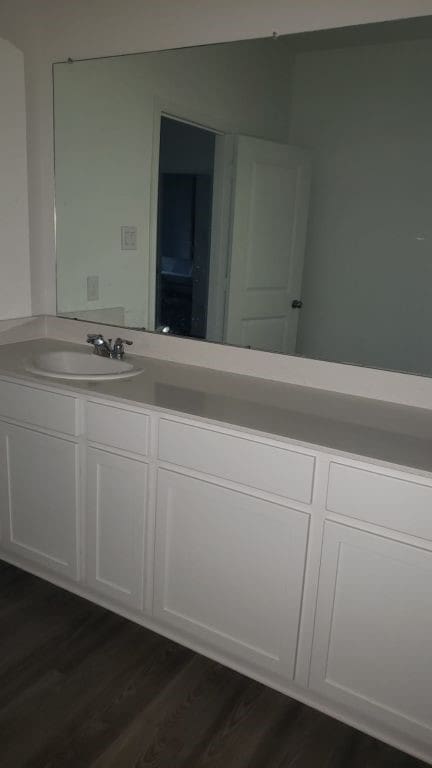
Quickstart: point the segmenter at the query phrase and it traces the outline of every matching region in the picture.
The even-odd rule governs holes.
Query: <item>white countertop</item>
[[[35,383],[58,390],[121,400],[135,405],[152,407],[236,427],[241,427],[327,449],[351,454],[356,457],[389,462],[395,465],[432,473],[432,411],[277,382],[143,357],[126,356],[143,368],[143,373],[129,379],[100,382],[70,382],[40,377],[25,370],[26,361],[42,352],[66,349],[92,351],[86,346],[50,339],[39,339],[0,346],[0,375]]]

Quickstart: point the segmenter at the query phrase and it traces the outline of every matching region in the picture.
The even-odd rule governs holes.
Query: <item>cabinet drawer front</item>
[[[78,435],[76,416],[77,400],[73,397],[20,385],[10,382],[0,381],[0,416],[8,420],[8,418],[40,427],[72,435]]]
[[[277,494],[305,503],[310,503],[311,499],[315,458],[309,455],[273,445],[181,423],[162,419],[160,423],[159,440],[159,456],[161,460],[199,471],[261,490]]]
[[[87,429],[89,441],[113,447],[130,452],[142,455],[148,455],[149,431],[149,416],[138,412],[92,402],[88,402],[87,407]]]
[[[154,613],[159,620],[229,655],[292,679],[294,671],[308,532],[308,515],[244,493],[161,468],[158,477],[158,491],[156,524]]]
[[[422,538],[432,539],[432,487],[410,479],[402,479],[338,463],[331,463],[330,468],[327,502],[327,510],[339,514],[355,518]]]

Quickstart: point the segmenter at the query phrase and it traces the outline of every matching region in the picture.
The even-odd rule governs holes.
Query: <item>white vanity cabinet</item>
[[[396,733],[404,732],[415,741],[431,746],[432,712],[432,551],[391,538],[391,532],[374,533],[328,520],[325,525],[310,683],[312,689],[327,696],[335,703],[358,713],[363,717],[394,729]]]
[[[103,605],[368,732],[427,760],[432,757],[432,475],[352,456],[250,431],[118,401],[0,380],[0,557]]]
[[[87,479],[85,521],[85,580],[91,590],[124,606],[138,610],[143,608],[145,536],[148,504],[148,447],[149,417],[141,412],[89,402],[87,406],[87,433],[89,441],[86,453],[86,473]]]
[[[3,418],[23,421],[26,425],[0,420],[0,488],[1,548],[19,562],[32,564],[75,581],[78,577],[78,536],[80,512],[79,497],[79,450],[75,435],[77,431],[76,402],[74,398],[0,381],[0,411]],[[44,432],[43,428],[65,433],[61,435]]]

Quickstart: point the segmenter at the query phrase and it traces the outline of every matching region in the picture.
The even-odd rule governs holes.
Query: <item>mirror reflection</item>
[[[430,17],[268,39],[54,64],[57,285],[58,315],[209,340],[287,354],[432,375],[430,332],[432,324],[432,189],[432,105],[429,86],[432,67],[432,29]]]

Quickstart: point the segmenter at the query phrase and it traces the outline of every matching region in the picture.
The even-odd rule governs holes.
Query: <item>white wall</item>
[[[286,140],[289,123],[289,95],[290,59],[285,50],[269,39],[218,46],[206,46],[139,55],[57,64],[54,69],[56,168],[56,224],[58,248],[57,267],[58,308],[60,314],[99,308],[125,307],[125,325],[137,327],[152,327],[148,306],[151,267],[150,262],[155,243],[151,239],[152,225],[152,182],[157,176],[158,119],[161,110],[225,133],[245,133],[275,140]],[[120,251],[120,230],[122,225],[136,225],[138,230],[137,251]],[[99,280],[99,300],[87,302],[86,276],[97,276]]]
[[[15,318],[31,314],[28,220],[27,163],[25,98],[24,85],[24,65],[23,54],[7,41],[0,38],[0,233],[0,318]]]
[[[157,3],[143,0],[37,0],[2,0],[0,8],[0,23],[2,34],[24,51],[26,64],[28,127],[30,217],[33,309],[34,313],[55,312],[55,257],[53,216],[54,196],[51,63],[60,60],[90,57],[264,36],[269,36],[275,29],[279,34],[428,14],[432,14],[432,0],[300,0],[269,0],[265,3],[259,0],[161,0]]]
[[[304,301],[299,330],[297,351],[306,356],[432,374],[431,334],[432,322],[432,221],[431,217],[432,131],[432,101],[430,97],[430,74],[432,70],[432,48],[430,40],[423,40],[307,53],[296,58],[293,89],[291,141],[311,148],[313,156],[313,182],[302,296]]]

